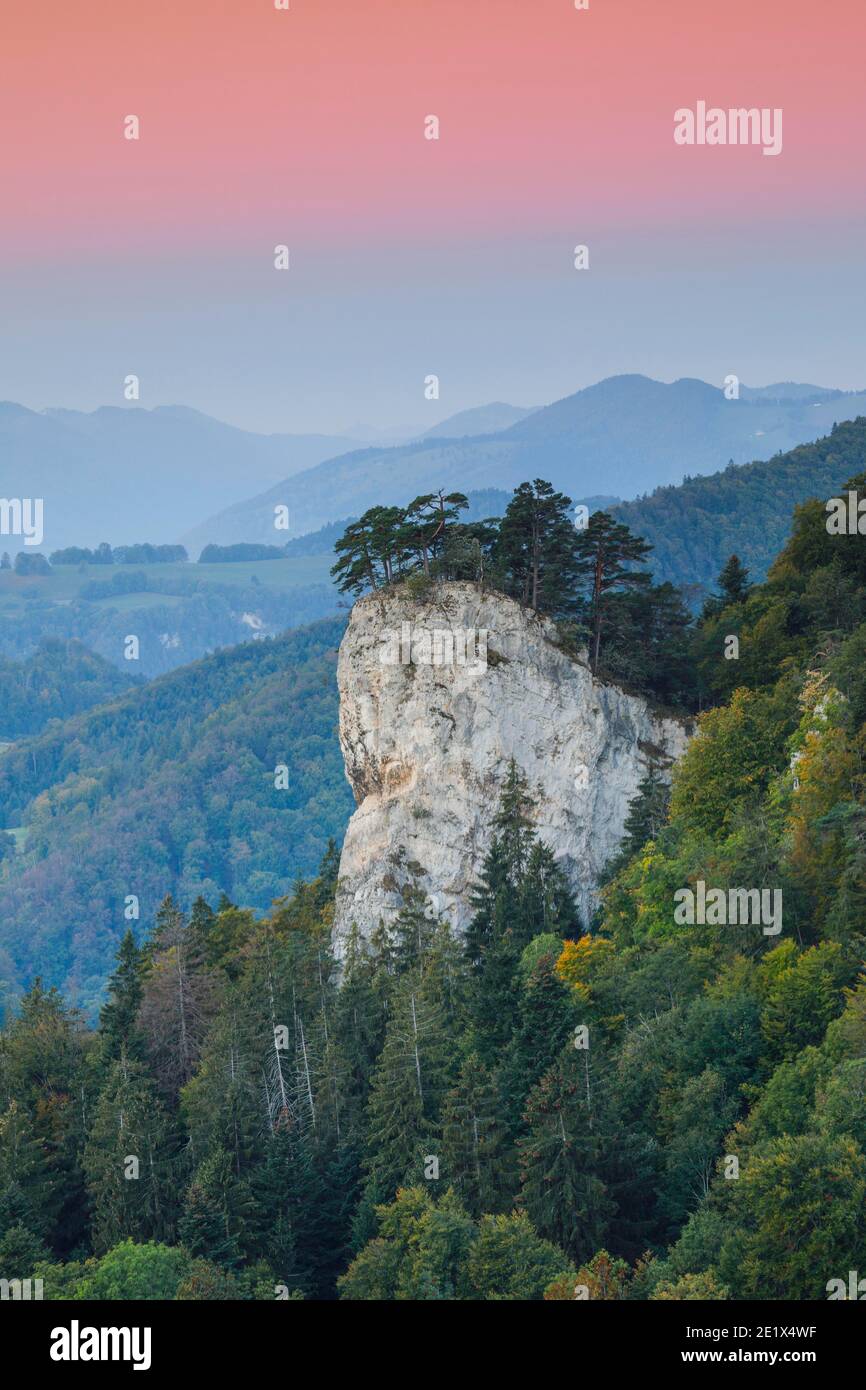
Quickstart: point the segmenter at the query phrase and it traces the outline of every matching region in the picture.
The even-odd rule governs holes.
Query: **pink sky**
[[[492,398],[537,405],[621,370],[720,381],[733,369],[750,385],[788,378],[859,388],[866,378],[863,154],[866,6],[859,0],[593,0],[585,13],[568,0],[292,0],[288,13],[263,0],[32,0],[3,8],[0,101],[0,315],[0,395],[35,406],[120,404],[125,373],[141,374],[143,407],[178,401],[258,429],[325,429],[360,421],[414,424],[428,418],[420,384],[431,370],[444,380],[437,418]],[[673,141],[674,111],[701,101],[721,107],[783,108],[784,148],[776,159],[753,147],[679,147]],[[592,272],[576,274],[571,249],[584,241],[591,246]],[[274,273],[273,247],[291,246],[292,274]],[[141,141],[123,139],[123,118],[140,117]],[[438,143],[422,138],[429,113],[442,121]]]
[[[66,255],[229,248],[278,241],[398,241],[404,237],[491,238],[568,233],[581,224],[630,227],[778,220],[815,208],[820,219],[842,219],[862,213],[863,52],[866,47],[866,13],[861,0],[741,0],[715,5],[688,0],[590,0],[589,12],[577,12],[569,0],[292,0],[290,12],[275,11],[270,0],[160,0],[125,5],[114,0],[43,0],[8,11],[2,21],[4,81],[0,90],[0,139],[4,209],[0,237],[7,255],[28,260],[59,243]],[[783,107],[785,145],[780,159],[766,159],[757,149],[680,149],[672,143],[673,111],[700,98],[717,105]],[[140,143],[122,139],[122,119],[131,112],[142,120]],[[443,132],[437,144],[421,138],[425,115],[439,115]]]

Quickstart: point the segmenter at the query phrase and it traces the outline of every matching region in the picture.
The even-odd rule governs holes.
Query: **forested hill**
[[[344,775],[336,732],[338,710],[334,665],[344,620],[332,618],[282,636],[218,652],[12,747],[0,759],[0,975],[10,989],[40,973],[47,983],[61,983],[76,1003],[89,1010],[98,999],[116,944],[126,925],[125,899],[138,897],[142,922],[149,921],[167,890],[187,904],[200,892],[217,899],[224,892],[246,906],[263,910],[318,864],[331,836],[340,839],[353,804]],[[274,786],[277,765],[288,768],[286,788]]]
[[[792,507],[811,497],[829,497],[842,487],[845,480],[866,468],[866,416],[835,426],[828,436],[765,461],[730,467],[711,475],[687,478],[681,485],[657,488],[652,494],[610,508],[612,514],[655,547],[650,564],[657,579],[681,586],[700,585],[708,590],[730,553],[736,553],[757,581],[765,577],[775,555],[782,549],[790,532]]]
[[[198,902],[188,916],[164,901],[140,943],[124,938],[97,1030],[85,1029],[60,995],[34,984],[0,1036],[0,1269],[43,1280],[46,1300],[340,1298],[351,1301],[574,1301],[577,1283],[601,1300],[819,1300],[866,1264],[866,788],[866,547],[862,534],[829,534],[822,501],[798,508],[792,538],[764,585],[753,587],[733,563],[703,615],[690,655],[717,700],[675,770],[671,794],[650,767],[632,807],[591,933],[582,933],[567,882],[535,826],[532,791],[515,762],[503,784],[465,938],[455,939],[419,886],[408,888],[393,932],[351,933],[339,972],[330,947],[337,855],[327,852],[318,875],[264,918],[227,904]],[[305,681],[313,686],[328,657],[325,624],[310,632]],[[194,673],[152,687],[175,720],[178,693],[195,694]],[[246,649],[227,655],[226,686],[234,694],[253,657]],[[748,922],[726,907],[744,893],[762,904]],[[251,700],[257,716],[270,680],[291,698],[285,675],[275,670]],[[141,1159],[139,1181],[127,1181],[130,1155]]]
[[[82,712],[119,694],[135,683],[133,676],[119,670],[76,640],[45,639],[26,660],[17,663],[0,655],[0,743],[40,732],[50,719],[66,718]]]

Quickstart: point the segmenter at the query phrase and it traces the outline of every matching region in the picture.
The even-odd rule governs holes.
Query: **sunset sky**
[[[343,430],[357,422],[419,426],[488,399],[539,405],[617,371],[720,380],[731,371],[750,384],[792,378],[845,387],[866,386],[864,355],[864,9],[860,0],[739,0],[711,5],[690,0],[592,0],[584,13],[569,0],[295,0],[286,13],[267,0],[74,0],[4,6],[0,30],[5,65],[0,101],[1,396],[34,407],[120,405],[126,373],[140,375],[143,407],[179,401],[257,430]],[[785,148],[775,159],[752,147],[678,147],[673,140],[673,112],[702,100],[711,105],[783,108]],[[574,244],[590,245],[590,271],[573,269]],[[274,271],[273,248],[290,245],[291,271]],[[426,374],[441,376],[441,400],[423,400]],[[140,118],[141,140],[123,139],[123,120],[130,113]],[[441,139],[423,139],[428,114],[440,119]]]

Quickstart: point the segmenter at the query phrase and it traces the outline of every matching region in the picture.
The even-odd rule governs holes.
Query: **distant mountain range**
[[[688,378],[666,385],[641,376],[615,376],[538,410],[497,402],[462,412],[436,424],[413,442],[390,446],[344,435],[261,435],[231,426],[183,406],[103,408],[89,413],[57,409],[36,412],[11,403],[0,403],[0,497],[43,497],[46,552],[73,544],[185,541],[194,557],[208,542],[286,541],[380,502],[405,501],[412,494],[443,486],[464,491],[509,490],[525,478],[545,477],[574,497],[602,493],[627,497],[734,463],[763,459],[827,433],[834,422],[866,413],[866,393],[847,393],[794,382],[740,390],[740,400],[729,402],[719,388]],[[274,533],[274,507],[279,502],[289,507],[291,531]],[[3,535],[0,549],[21,549],[20,537]]]
[[[152,409],[103,407],[90,413],[56,409],[38,412],[5,401],[0,404],[0,497],[43,497],[46,552],[72,544],[94,546],[104,540],[116,545],[140,540],[171,541],[201,519],[203,510],[221,508],[353,446],[354,441],[335,435],[259,435],[236,428],[184,407],[175,406]],[[0,547],[12,551],[22,548],[17,537],[1,537]]]
[[[738,400],[728,400],[720,389],[690,378],[665,385],[642,376],[613,377],[527,415],[508,427],[489,434],[458,437],[443,436],[444,425],[420,441],[398,447],[357,450],[323,462],[217,514],[182,536],[193,554],[209,542],[274,541],[274,507],[288,506],[292,535],[304,534],[346,515],[359,515],[372,504],[405,503],[413,493],[437,490],[511,489],[523,480],[542,476],[573,497],[602,492],[628,498],[661,485],[680,483],[685,476],[717,472],[731,460],[736,464],[766,459],[828,433],[834,422],[866,413],[866,393],[845,393],[805,384],[781,383],[761,388],[742,387]],[[454,429],[464,416],[445,423]]]

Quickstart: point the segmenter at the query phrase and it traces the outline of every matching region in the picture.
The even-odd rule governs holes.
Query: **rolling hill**
[[[728,556],[735,552],[749,568],[753,582],[763,580],[771,563],[790,535],[793,507],[811,497],[827,498],[835,494],[848,478],[866,469],[866,416],[837,425],[827,436],[764,462],[754,462],[742,467],[731,466],[713,475],[687,479],[679,487],[663,487],[648,495],[612,508],[612,513],[655,547],[649,562],[657,578],[682,586],[696,586],[696,597],[710,588]]]

